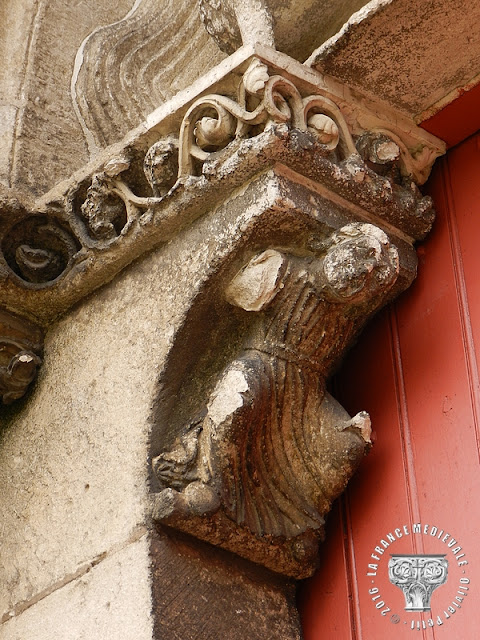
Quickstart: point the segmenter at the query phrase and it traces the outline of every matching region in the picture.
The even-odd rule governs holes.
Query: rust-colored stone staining
[[[230,640],[264,640],[269,637],[278,640],[301,640],[300,623],[295,605],[295,583],[227,552],[178,533],[162,528],[152,533],[151,542],[154,633],[154,638],[173,640],[215,640],[223,638]]]

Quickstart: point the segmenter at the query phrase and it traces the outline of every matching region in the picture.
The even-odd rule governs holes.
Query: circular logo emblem
[[[413,630],[444,625],[460,612],[471,589],[466,553],[456,538],[444,529],[426,524],[417,523],[396,528],[380,539],[370,555],[367,565],[368,595],[378,613],[394,625],[404,625]],[[416,553],[407,553],[407,549],[414,549]]]

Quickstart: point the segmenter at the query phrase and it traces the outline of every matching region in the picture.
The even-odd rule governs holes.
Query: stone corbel
[[[167,403],[160,394],[151,447],[155,521],[213,543],[288,576],[303,577],[314,571],[317,543],[323,536],[325,516],[370,446],[370,422],[365,411],[352,418],[326,391],[326,382],[369,317],[412,282],[417,269],[413,242],[424,237],[433,222],[432,202],[418,191],[436,158],[445,150],[442,143],[394,112],[264,45],[244,46],[188,89],[152,114],[144,124],[31,206],[4,197],[0,243],[1,251],[0,324],[5,361],[0,361],[0,387],[5,402],[21,397],[41,361],[41,331],[83,297],[110,280],[135,259],[175,238],[205,218],[214,230],[219,251],[206,273],[181,330],[173,338],[172,356],[160,384],[170,392]],[[199,325],[215,328],[216,349],[195,347]],[[205,328],[202,345],[212,339]],[[175,360],[179,348],[185,357]]]
[[[382,230],[370,223],[352,222],[328,234],[310,235],[309,240],[321,242],[304,255],[296,242],[288,249],[269,248],[255,254],[223,285],[224,302],[241,310],[239,322],[243,324],[235,357],[222,369],[205,403],[181,429],[172,446],[153,458],[153,469],[160,488],[155,497],[154,518],[160,522],[227,549],[285,575],[300,578],[310,575],[316,566],[318,540],[323,539],[326,514],[371,445],[369,415],[364,411],[351,418],[326,390],[326,381],[366,319],[385,302],[397,281],[400,269],[399,252]],[[283,219],[295,233],[295,222]],[[272,237],[268,245],[278,246]]]

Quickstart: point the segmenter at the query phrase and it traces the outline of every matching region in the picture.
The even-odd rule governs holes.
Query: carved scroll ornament
[[[448,561],[445,555],[392,555],[388,563],[389,579],[391,583],[402,589],[405,599],[405,610],[411,612],[420,612],[430,611],[430,603],[433,592],[447,581],[448,573]]]

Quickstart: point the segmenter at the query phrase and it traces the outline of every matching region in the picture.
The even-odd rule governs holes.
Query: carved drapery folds
[[[183,87],[191,82],[194,69],[208,68],[224,57],[204,30],[195,1],[187,0],[136,0],[131,10],[124,18],[109,25],[100,26],[85,39],[77,54],[71,84],[72,95],[75,112],[84,132],[89,151],[93,153],[118,140]]]
[[[368,223],[349,223],[325,239],[321,251],[304,257],[269,248],[252,257],[226,285],[224,292],[227,302],[254,316],[234,360],[223,369],[202,411],[187,423],[171,448],[153,459],[153,470],[162,488],[156,497],[154,517],[161,522],[231,550],[281,573],[300,578],[310,574],[315,566],[316,544],[323,537],[325,517],[334,499],[341,493],[370,445],[370,418],[364,411],[351,418],[326,390],[326,380],[367,317],[384,302],[399,275],[399,253],[381,229]]]

